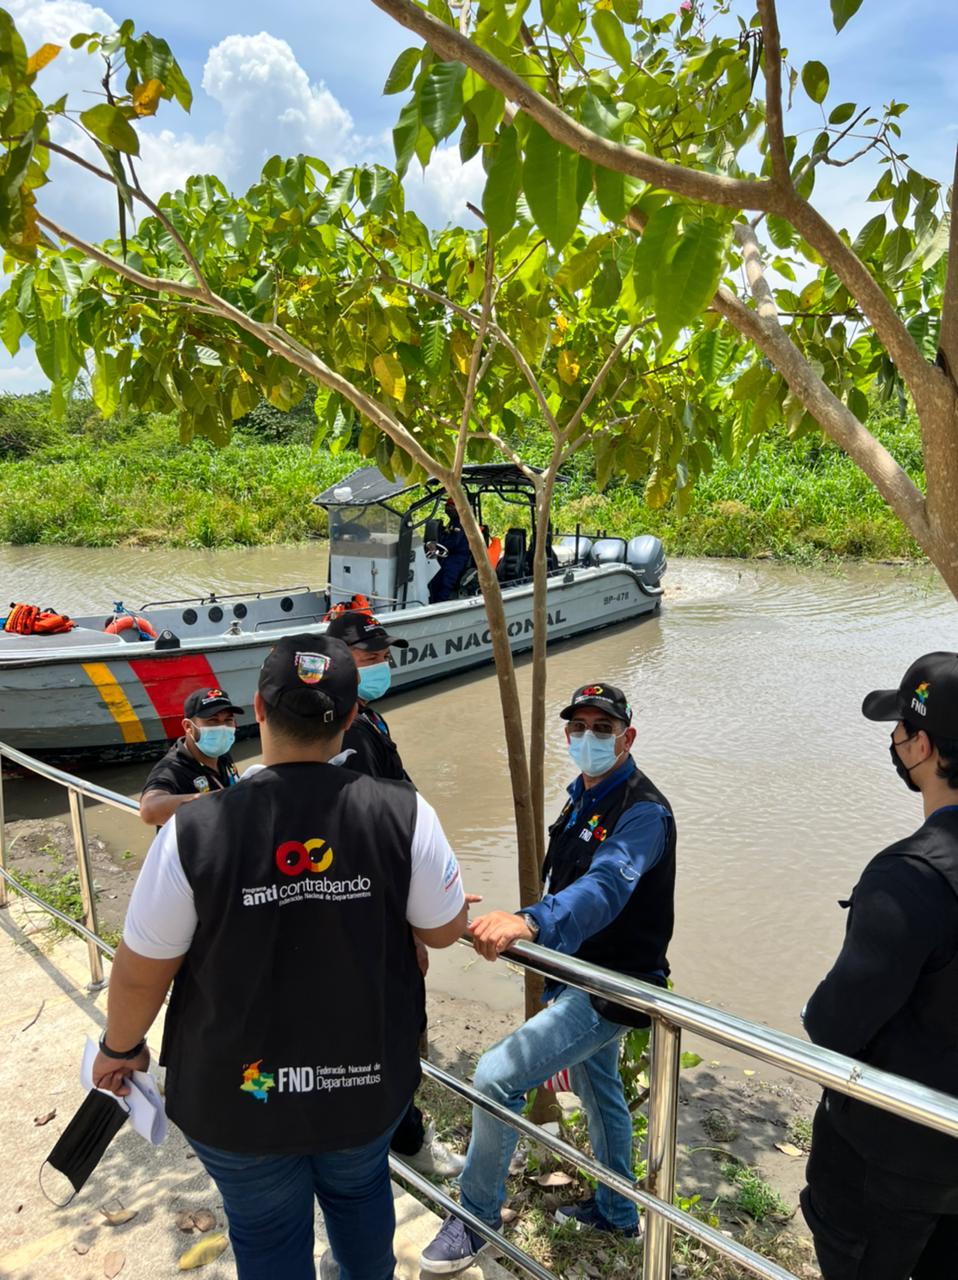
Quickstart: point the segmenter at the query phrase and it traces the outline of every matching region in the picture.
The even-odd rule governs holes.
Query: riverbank
[[[38,397],[0,397],[0,542],[100,547],[126,545],[185,547],[257,546],[294,543],[326,533],[325,512],[310,505],[310,498],[366,461],[356,452],[312,448],[310,420],[296,415],[287,426],[251,423],[237,430],[230,444],[218,449],[203,439],[183,445],[172,422],[157,416],[104,423],[77,414],[62,427],[39,417]],[[780,434],[758,441],[748,463],[732,466],[721,459],[697,483],[695,506],[683,517],[671,505],[655,511],[645,507],[642,486],[616,481],[598,495],[588,458],[575,460],[557,505],[557,528],[570,531],[577,524],[627,536],[644,530],[661,536],[670,555],[773,558],[803,563],[844,558],[900,561],[921,560],[920,551],[857,467],[837,447],[812,436],[793,444]],[[887,418],[871,426],[919,484],[923,483],[918,428],[912,419]],[[10,422],[13,411],[29,418],[30,430]]]

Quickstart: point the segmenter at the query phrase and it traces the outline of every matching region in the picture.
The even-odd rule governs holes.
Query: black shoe
[[[420,1257],[420,1265],[423,1270],[437,1274],[451,1274],[467,1268],[487,1246],[485,1239],[473,1231],[457,1217],[449,1215],[434,1239],[423,1251]]]
[[[638,1237],[640,1233],[638,1225],[629,1228],[618,1227],[613,1224],[599,1211],[594,1197],[571,1205],[561,1206],[555,1212],[554,1216],[557,1222],[563,1224],[571,1222],[579,1229],[587,1228],[628,1238]]]

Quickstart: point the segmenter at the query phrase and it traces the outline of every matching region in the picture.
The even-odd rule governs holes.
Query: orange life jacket
[[[54,634],[68,632],[76,625],[69,617],[50,610],[41,611],[36,605],[20,603],[11,605],[11,611],[5,621],[4,631],[25,635],[38,634]]]
[[[371,621],[375,621],[372,608],[368,598],[361,594],[354,594],[350,601],[337,603],[328,611],[323,620],[328,622],[346,612],[357,612],[367,615]]]

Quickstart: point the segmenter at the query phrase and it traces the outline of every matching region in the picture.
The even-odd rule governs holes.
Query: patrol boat
[[[323,631],[329,611],[364,597],[388,631],[409,641],[407,649],[394,648],[392,690],[408,688],[491,661],[491,641],[472,559],[452,583],[443,571],[450,533],[444,489],[434,479],[415,484],[386,478],[377,468],[361,468],[312,500],[329,514],[329,583],[322,591],[301,587],[143,604],[139,607],[74,618],[73,630],[48,635],[0,633],[0,740],[29,754],[66,761],[85,759],[106,762],[160,754],[180,732],[184,698],[198,687],[225,687],[234,701],[251,708],[260,666],[276,636]],[[666,561],[660,540],[648,534],[627,539],[585,535],[579,530],[551,538],[548,548],[548,640],[552,642],[654,613],[660,606]],[[532,542],[526,530],[534,529],[534,490],[527,476],[510,464],[466,466],[462,482],[479,523],[515,513],[502,537],[488,540],[502,590],[510,644],[516,652],[532,647]],[[430,599],[430,583],[441,573],[449,599]],[[240,733],[255,731],[251,714]]]

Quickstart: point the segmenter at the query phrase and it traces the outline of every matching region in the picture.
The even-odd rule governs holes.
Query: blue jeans
[[[523,1108],[526,1094],[563,1068],[571,1068],[571,1084],[586,1110],[590,1140],[596,1159],[632,1181],[632,1123],[618,1069],[619,1041],[627,1028],[607,1020],[596,1011],[585,993],[566,987],[550,1006],[484,1054],[477,1065],[474,1082],[478,1091],[518,1114]],[[491,1226],[499,1225],[508,1169],[518,1138],[516,1131],[480,1109],[474,1107],[472,1136],[460,1182],[462,1205]],[[617,1228],[633,1229],[639,1221],[635,1204],[599,1183],[596,1197],[599,1210]]]
[[[333,1256],[341,1267],[341,1280],[393,1280],[395,1261],[393,1246],[395,1215],[388,1168],[389,1145],[394,1125],[388,1131],[363,1147],[314,1155],[263,1156],[232,1153],[188,1139],[223,1197],[239,1280],[314,1280],[314,1197],[320,1203]]]

